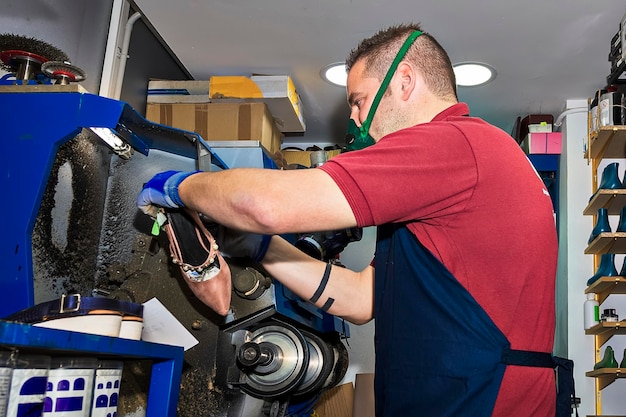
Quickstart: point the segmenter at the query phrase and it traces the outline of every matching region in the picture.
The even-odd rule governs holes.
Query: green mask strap
[[[386,74],[384,79],[376,94],[365,121],[364,121],[359,129],[354,121],[350,118],[348,132],[346,135],[347,150],[358,150],[374,144],[375,142],[369,135],[369,129],[373,118],[379,104],[399,64],[406,54],[408,50],[417,38],[424,33],[420,31],[416,30],[407,38],[398,52]]]

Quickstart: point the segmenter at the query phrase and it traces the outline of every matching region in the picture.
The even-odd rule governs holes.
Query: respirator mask
[[[348,128],[345,138],[347,151],[359,150],[375,144],[374,139],[369,134],[369,130],[372,120],[383,95],[387,88],[400,62],[405,57],[406,53],[413,43],[423,32],[418,31],[414,31],[405,41],[400,49],[386,74],[380,87],[378,90],[365,120],[359,128],[351,117],[348,123]]]

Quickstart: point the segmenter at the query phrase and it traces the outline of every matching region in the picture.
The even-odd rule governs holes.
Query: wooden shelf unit
[[[626,188],[620,189],[598,189],[598,169],[603,159],[617,159],[626,158],[626,126],[603,126],[594,131],[589,131],[585,157],[591,165],[592,175],[592,193],[588,204],[582,213],[586,215],[592,215],[596,224],[598,208],[606,208],[609,215],[620,215],[622,210],[626,205]],[[587,245],[584,253],[594,255],[594,271],[599,267],[601,255],[607,253],[626,254],[626,232],[616,232],[601,233]],[[595,364],[600,360],[601,349],[613,336],[626,335],[626,320],[616,322],[602,322],[585,331],[585,334],[594,336],[595,344]],[[626,377],[626,368],[602,368],[597,370],[587,371],[585,375],[596,379],[596,412],[598,416],[610,417],[602,414],[602,398],[601,391],[618,379]],[[616,276],[612,277],[601,277],[585,289],[585,293],[595,293],[598,301],[601,305],[610,294],[626,294],[626,277]],[[590,114],[588,126],[591,126]]]

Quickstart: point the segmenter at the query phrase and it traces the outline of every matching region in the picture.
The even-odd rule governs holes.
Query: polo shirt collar
[[[448,117],[459,116],[469,116],[469,108],[467,104],[461,102],[453,105],[447,108],[435,116],[431,121],[441,121],[447,119]]]

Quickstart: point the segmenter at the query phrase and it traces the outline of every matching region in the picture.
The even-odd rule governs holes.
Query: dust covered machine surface
[[[191,170],[195,169],[218,170],[234,167],[197,134],[149,122],[126,103],[90,94],[76,84],[61,82],[37,82],[30,76],[21,83],[5,78],[0,83],[0,97],[4,143],[2,185],[13,201],[5,206],[5,237],[0,245],[3,278],[0,282],[0,292],[11,294],[0,307],[2,317],[60,294],[71,292],[121,299],[142,303],[156,296],[201,343],[185,352],[177,411],[178,416],[254,417],[259,416],[308,416],[320,393],[341,382],[348,366],[348,354],[343,341],[350,334],[347,324],[300,299],[270,276],[258,265],[238,259],[227,259],[232,272],[231,308],[225,317],[217,316],[193,296],[171,262],[164,234],[155,239],[150,233],[151,221],[136,209],[136,196],[144,182],[157,172],[168,169]],[[50,64],[48,71],[74,72],[79,80],[78,70]],[[131,405],[117,413],[121,416],[137,410]],[[146,369],[137,369],[138,387]],[[264,167],[272,169],[271,159],[264,158]]]

